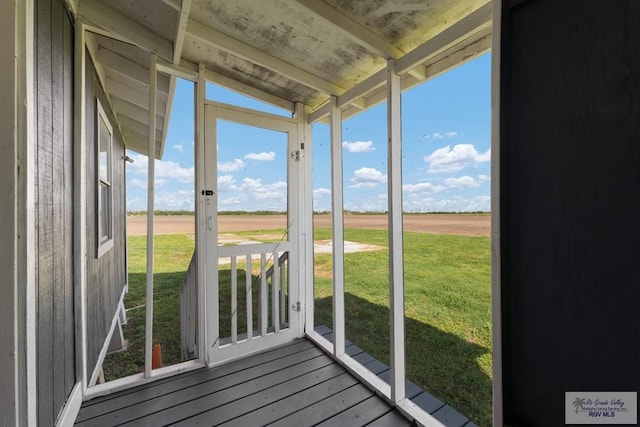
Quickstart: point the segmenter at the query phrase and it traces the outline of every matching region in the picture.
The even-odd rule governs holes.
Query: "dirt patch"
[[[405,231],[441,234],[451,234],[475,236],[490,236],[490,214],[432,214],[416,215],[404,215],[403,223]],[[218,223],[219,231],[223,233],[261,229],[265,230],[286,228],[286,217],[278,215],[248,215],[244,216],[220,216]],[[154,233],[159,234],[183,233],[185,234],[194,233],[195,227],[195,216],[156,216],[154,222]],[[344,215],[345,228],[387,229],[387,215]],[[130,235],[146,234],[146,216],[133,216],[127,218],[127,230]],[[331,227],[331,215],[314,215],[314,223],[315,227]]]
[[[378,245],[366,244],[348,241],[344,241],[344,253],[350,253],[372,251],[382,250],[387,248]],[[332,253],[332,240],[315,240],[314,243],[314,254],[327,253]]]

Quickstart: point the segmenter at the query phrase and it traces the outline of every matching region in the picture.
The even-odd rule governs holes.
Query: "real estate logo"
[[[565,392],[565,424],[637,424],[637,392]]]

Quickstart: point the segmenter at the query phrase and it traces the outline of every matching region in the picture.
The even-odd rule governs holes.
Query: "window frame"
[[[99,258],[113,248],[114,244],[114,229],[113,164],[113,128],[109,119],[98,97],[96,97],[95,146],[96,151],[95,156],[96,200],[95,206],[96,222],[95,232],[96,242],[96,257]],[[107,142],[106,169],[106,176],[103,177],[101,171],[101,150],[102,146],[101,135],[101,123],[104,123],[109,136],[109,141]],[[107,211],[107,233],[103,232],[105,224],[103,222],[103,192],[106,191]]]

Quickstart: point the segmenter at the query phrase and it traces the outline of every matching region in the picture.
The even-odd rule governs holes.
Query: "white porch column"
[[[37,240],[35,234],[34,217],[35,183],[35,132],[37,97],[34,91],[34,63],[35,55],[33,51],[35,29],[33,0],[15,2],[5,2],[0,20],[0,33],[2,40],[0,47],[0,100],[0,138],[2,149],[0,160],[0,192],[3,198],[3,206],[0,210],[0,271],[4,274],[0,287],[0,341],[3,345],[3,350],[0,354],[0,419],[7,425],[35,426],[37,422],[36,357],[36,272],[34,256]]]
[[[391,351],[390,356],[391,374],[390,378],[391,396],[392,401],[397,402],[405,398],[405,348],[404,325],[404,280],[403,265],[402,180],[401,98],[401,81],[399,76],[396,72],[396,61],[391,59],[387,65],[387,116],[388,138],[388,159],[387,163],[388,173],[388,219],[389,241],[389,294]]]
[[[299,237],[300,259],[299,280],[303,285],[300,290],[300,296],[304,304],[303,311],[304,317],[300,318],[300,324],[305,326],[300,330],[301,334],[314,330],[314,244],[313,239],[314,235],[313,224],[313,181],[312,177],[313,157],[313,148],[311,126],[308,119],[307,107],[298,101],[295,105],[295,116],[298,121],[298,138],[300,142],[302,157],[302,164],[299,170],[299,176],[300,186],[298,192],[299,196],[300,239]]]
[[[336,96],[332,96],[330,100],[331,146],[332,201],[332,237],[333,271],[333,328],[334,338],[333,343],[334,355],[338,357],[345,353],[345,314],[344,291],[344,226],[343,185],[342,138],[342,117],[341,110],[338,106]]]
[[[74,259],[78,260],[74,264],[74,314],[80,319],[76,323],[76,377],[82,384],[83,393],[85,393],[90,379],[87,374],[86,321],[86,257],[87,253],[86,234],[86,170],[87,161],[86,146],[86,122],[85,115],[86,111],[85,90],[86,73],[85,42],[85,26],[80,20],[76,23],[74,46],[75,51],[74,58],[74,166],[74,175],[79,178],[74,179]]]
[[[153,225],[154,217],[154,180],[155,176],[156,126],[157,75],[157,58],[155,54],[151,54],[150,65],[149,98],[149,131],[148,178],[147,232],[146,295],[145,350],[145,377],[149,378],[152,374],[153,319],[153,275],[154,265],[153,261],[154,253],[154,229]]]
[[[208,318],[206,282],[206,209],[205,196],[201,193],[205,188],[205,148],[205,111],[206,89],[206,70],[204,64],[199,64],[195,95],[195,116],[196,120],[195,127],[196,133],[195,140],[196,159],[195,163],[196,173],[196,212],[197,216],[196,235],[197,274],[198,292],[198,358],[205,363],[209,363],[209,353],[207,348]]]

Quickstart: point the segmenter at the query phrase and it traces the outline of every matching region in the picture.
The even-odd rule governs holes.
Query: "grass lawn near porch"
[[[479,425],[491,425],[491,318],[490,295],[490,238],[404,232],[404,247],[407,377],[427,391],[454,407]],[[378,251],[345,254],[345,274],[347,338],[383,362],[389,364],[388,257],[387,249]],[[194,235],[175,234],[155,236],[154,342],[162,343],[164,365],[180,362],[180,290],[194,247]],[[129,321],[123,330],[130,345],[127,351],[109,355],[104,365],[107,380],[142,372],[144,368],[144,344],[146,236],[130,236],[128,240],[129,262],[129,293],[125,299]],[[332,326],[332,307],[331,254],[318,254],[315,258],[316,325]],[[387,247],[387,232],[382,230],[346,229],[345,240]],[[221,266],[222,299],[229,295],[228,267]],[[316,228],[314,238],[319,240],[332,238],[330,228]],[[236,233],[259,240],[264,230]],[[238,269],[239,294],[243,293],[244,270]],[[240,309],[239,330],[243,327],[243,317]],[[270,235],[279,232],[269,229]],[[227,318],[220,323],[229,323]]]

